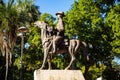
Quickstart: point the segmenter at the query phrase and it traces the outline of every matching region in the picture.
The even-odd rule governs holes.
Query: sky
[[[63,11],[64,12],[68,11],[71,7],[71,6],[74,2],[74,0],[35,0],[35,5],[39,6],[39,9],[41,13],[48,13],[53,15],[54,17],[55,15],[58,11]]]

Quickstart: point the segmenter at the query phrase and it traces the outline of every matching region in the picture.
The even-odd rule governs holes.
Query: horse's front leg
[[[48,70],[51,70],[52,68],[51,64],[52,54],[49,53],[48,56],[47,60],[48,62]]]
[[[42,65],[40,69],[40,70],[44,68],[46,60],[48,56],[48,49],[46,48],[44,48],[44,56]]]

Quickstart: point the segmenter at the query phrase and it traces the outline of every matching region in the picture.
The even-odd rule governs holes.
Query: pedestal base
[[[79,70],[35,70],[34,73],[34,80],[85,80],[81,71]]]

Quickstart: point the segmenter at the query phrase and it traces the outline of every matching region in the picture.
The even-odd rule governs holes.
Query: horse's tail
[[[85,60],[89,61],[88,51],[88,47],[87,43],[83,42],[85,41],[80,41],[80,43],[83,47],[83,51],[84,55],[83,53]]]

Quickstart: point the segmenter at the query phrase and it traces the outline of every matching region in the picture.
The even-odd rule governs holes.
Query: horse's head
[[[36,26],[42,29],[46,29],[46,27],[48,24],[43,21],[37,21],[33,24]]]

